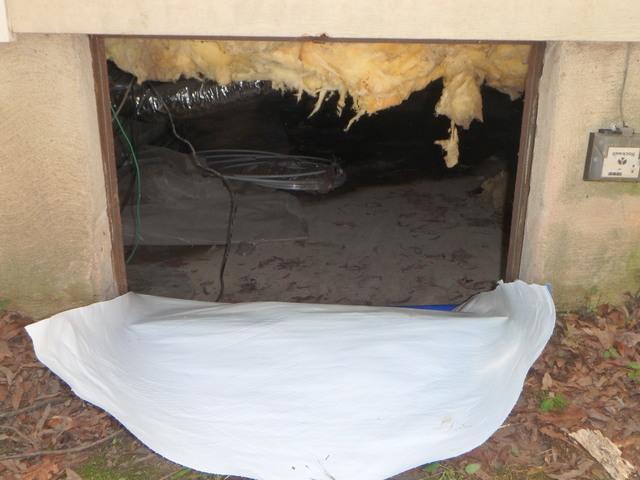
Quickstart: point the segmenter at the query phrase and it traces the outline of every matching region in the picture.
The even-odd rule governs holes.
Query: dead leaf
[[[21,475],[26,469],[26,465],[22,462],[18,460],[7,460],[0,462],[0,465],[9,471],[17,475]],[[20,477],[15,477],[18,478]]]
[[[0,339],[7,341],[10,340],[20,334],[24,330],[23,325],[19,324],[12,324],[8,325],[5,325],[0,328]]]
[[[606,423],[610,421],[612,419],[611,418],[595,410],[591,409],[587,413],[590,418]]]
[[[589,335],[595,336],[601,344],[603,350],[606,350],[613,346],[613,344],[615,337],[615,331],[597,329],[593,328],[584,328],[583,331]]]
[[[66,431],[70,429],[74,426],[74,422],[72,417],[66,416],[61,416],[55,415],[47,420],[46,424],[48,428],[51,428],[59,432]]]
[[[55,463],[50,457],[47,457],[40,462],[34,465],[25,472],[23,473],[22,480],[49,480],[53,478],[56,473],[60,472],[60,466]]]
[[[7,367],[0,365],[0,373],[2,373],[5,377],[9,386],[11,386],[14,378],[14,373]]]
[[[65,471],[66,476],[66,480],[82,480],[81,476],[70,468],[67,468]]]
[[[607,377],[605,376],[601,376],[603,377],[598,378],[594,385],[599,389],[607,382]]]
[[[11,406],[15,410],[19,408],[22,398],[24,394],[24,386],[20,383],[16,383],[12,390],[10,401]]]
[[[12,355],[7,341],[3,340],[0,340],[0,361],[1,361],[5,358],[9,357]]]
[[[589,376],[581,376],[576,382],[579,386],[584,387],[585,387],[589,386],[593,384],[593,381],[591,377]]]
[[[573,425],[587,416],[583,409],[574,405],[570,405],[562,411],[552,412],[539,412],[538,415],[546,421],[553,424],[557,427],[562,427],[566,428]]]
[[[628,331],[618,335],[618,340],[626,346],[630,348],[634,348],[640,341],[640,333]]]
[[[545,426],[540,428],[540,432],[549,437],[560,441],[567,444],[571,445],[571,444],[564,433],[555,430],[551,427],[549,426]]]
[[[565,472],[561,474],[547,474],[547,476],[552,478],[556,480],[572,480],[578,478],[584,478],[584,474],[593,466],[594,462],[587,460],[583,460],[578,466],[578,468]]]

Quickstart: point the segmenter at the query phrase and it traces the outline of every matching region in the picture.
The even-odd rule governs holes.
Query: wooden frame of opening
[[[528,70],[525,84],[524,105],[522,118],[512,215],[505,273],[505,281],[512,281],[519,278],[525,233],[525,227],[528,201],[530,189],[531,169],[536,130],[539,93],[539,82],[542,72],[544,59],[545,43],[533,43],[531,49],[528,64]]]
[[[110,98],[106,56],[104,46],[103,38],[99,36],[90,36],[89,40],[92,57],[98,120],[106,194],[107,208],[111,237],[111,255],[113,274],[117,292],[122,295],[128,290],[126,272],[118,189],[114,142],[111,115],[111,102]]]
[[[509,243],[504,274],[505,281],[512,281],[519,277],[521,258],[525,234],[525,226],[536,125],[537,111],[539,93],[538,86],[542,70],[545,46],[544,42],[532,42],[525,88],[524,102],[515,187]],[[123,293],[127,291],[127,283],[118,192],[115,153],[111,120],[107,65],[103,40],[104,36],[89,36],[93,62],[98,118],[107,197],[107,210],[111,231],[113,272],[118,292]],[[474,43],[461,41],[448,41],[448,43]],[[325,41],[330,40],[322,38],[316,41]],[[508,43],[503,41],[495,43]]]

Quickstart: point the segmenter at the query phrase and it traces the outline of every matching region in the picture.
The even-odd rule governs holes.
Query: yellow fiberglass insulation
[[[107,56],[121,68],[134,74],[140,82],[147,80],[174,81],[181,77],[207,78],[225,84],[236,81],[269,80],[274,88],[310,94],[318,97],[313,113],[318,110],[328,93],[337,92],[339,114],[345,105],[346,96],[351,95],[355,114],[348,126],[361,117],[400,104],[413,92],[424,88],[432,81],[443,78],[444,88],[436,109],[437,115],[445,115],[452,120],[449,139],[436,142],[445,150],[447,166],[454,166],[458,160],[457,125],[467,129],[474,119],[482,121],[482,100],[479,87],[484,83],[510,95],[513,100],[522,93],[526,74],[529,45],[495,44],[349,43],[302,41],[237,41],[113,38],[105,40]]]

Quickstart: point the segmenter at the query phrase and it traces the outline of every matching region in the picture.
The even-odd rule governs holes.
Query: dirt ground
[[[508,419],[484,445],[460,457],[414,469],[397,476],[394,480],[519,479],[607,479],[608,475],[601,465],[570,437],[569,433],[582,429],[598,430],[618,446],[626,460],[640,466],[640,297],[630,295],[625,305],[615,306],[603,305],[594,310],[559,315],[553,338],[528,375],[521,397]],[[0,478],[33,480],[70,479],[106,480],[187,479],[205,478],[230,480],[235,477],[222,475],[205,475],[166,461],[143,446],[106,413],[74,396],[67,386],[35,359],[31,343],[23,327],[32,320],[16,312],[4,311],[0,315]]]
[[[367,305],[412,305],[460,303],[479,291],[490,290],[501,277],[501,260],[505,257],[503,247],[503,216],[488,200],[472,193],[493,173],[491,164],[484,166],[483,175],[468,175],[443,181],[423,179],[408,183],[368,186],[330,197],[300,196],[302,216],[308,225],[308,238],[304,240],[287,240],[234,244],[226,268],[224,302],[244,302],[265,300],[316,303]],[[214,301],[218,292],[218,273],[223,247],[141,247],[127,268],[130,289],[137,292],[179,298]],[[243,219],[238,217],[235,228]]]

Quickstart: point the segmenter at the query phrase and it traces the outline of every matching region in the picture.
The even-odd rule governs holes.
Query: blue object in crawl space
[[[403,308],[408,308],[425,310],[442,311],[452,311],[456,309],[459,305],[453,304],[443,304],[441,305],[418,305],[400,306]],[[544,285],[552,296],[553,293],[552,284],[548,283]]]
[[[444,311],[452,311],[459,305],[453,304],[444,304],[442,305],[425,305],[407,306],[403,306],[403,308],[408,308],[425,310]]]

